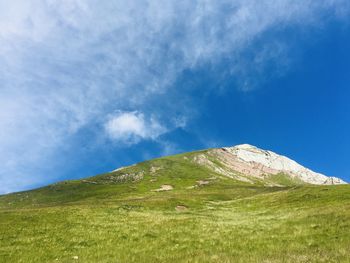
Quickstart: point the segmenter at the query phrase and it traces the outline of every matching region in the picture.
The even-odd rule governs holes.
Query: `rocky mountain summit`
[[[226,171],[235,171],[242,175],[247,175],[257,178],[263,178],[267,175],[274,175],[282,173],[287,175],[296,180],[306,183],[320,185],[347,184],[342,180],[335,177],[330,177],[313,171],[301,165],[287,157],[275,153],[267,150],[263,150],[248,144],[244,144],[231,147],[227,147],[209,150],[209,154],[216,157],[220,161],[224,168],[222,169]],[[244,176],[240,179],[244,179]]]

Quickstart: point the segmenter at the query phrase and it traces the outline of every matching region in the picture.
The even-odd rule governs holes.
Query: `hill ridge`
[[[280,185],[277,183],[271,183],[270,179],[274,176],[283,174],[284,177],[289,177],[289,184],[302,184],[325,185],[348,184],[338,177],[327,176],[309,169],[290,158],[276,153],[272,151],[262,149],[250,144],[241,144],[229,147],[214,148],[179,154],[184,155],[190,154],[193,159],[185,157],[187,160],[210,169],[214,172],[244,182],[254,183],[257,181],[267,181],[267,186]],[[120,172],[128,168],[137,166],[137,163],[133,165],[117,168],[110,173]],[[162,157],[165,158],[172,158],[173,156]],[[147,161],[152,163],[152,160]]]

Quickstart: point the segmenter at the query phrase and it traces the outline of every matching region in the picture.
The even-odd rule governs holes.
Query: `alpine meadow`
[[[0,263],[278,263],[350,263],[350,0],[106,0],[0,0]]]
[[[187,153],[151,160],[105,174],[74,181],[65,181],[34,190],[6,195],[0,198],[1,210],[1,257],[4,262],[91,262],[348,262],[350,254],[350,187],[346,184],[328,184],[316,185],[304,182],[299,174],[291,175],[293,171],[283,170],[270,174],[264,172],[267,166],[256,167],[257,163],[242,161],[240,154],[251,153],[258,160],[260,155],[268,153],[251,146],[242,145],[230,148],[235,150],[237,155],[229,153],[230,161],[219,154],[228,150],[216,149]],[[236,171],[241,166],[255,168],[251,171],[260,171],[261,175]],[[294,162],[280,157],[280,162]]]

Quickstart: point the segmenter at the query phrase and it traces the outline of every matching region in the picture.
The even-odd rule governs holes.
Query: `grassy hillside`
[[[141,163],[118,171],[81,180],[62,182],[35,190],[7,195],[0,197],[0,262],[350,262],[350,185],[328,186],[317,186],[303,185],[282,174],[267,177],[262,181],[256,179],[251,183],[236,180],[223,175],[193,161],[198,154],[207,154],[203,151],[168,157]],[[266,186],[266,182],[273,184],[280,186]]]

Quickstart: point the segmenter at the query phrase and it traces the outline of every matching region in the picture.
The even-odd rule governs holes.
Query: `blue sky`
[[[160,156],[199,149],[248,143],[283,154],[316,171],[350,181],[349,155],[350,141],[350,49],[350,3],[346,1],[259,1],[255,0],[217,1],[130,1],[126,4],[120,1],[99,2],[78,0],[62,1],[32,1],[0,2],[0,172],[0,193],[29,189],[61,180],[79,178],[109,171],[121,166]]]

